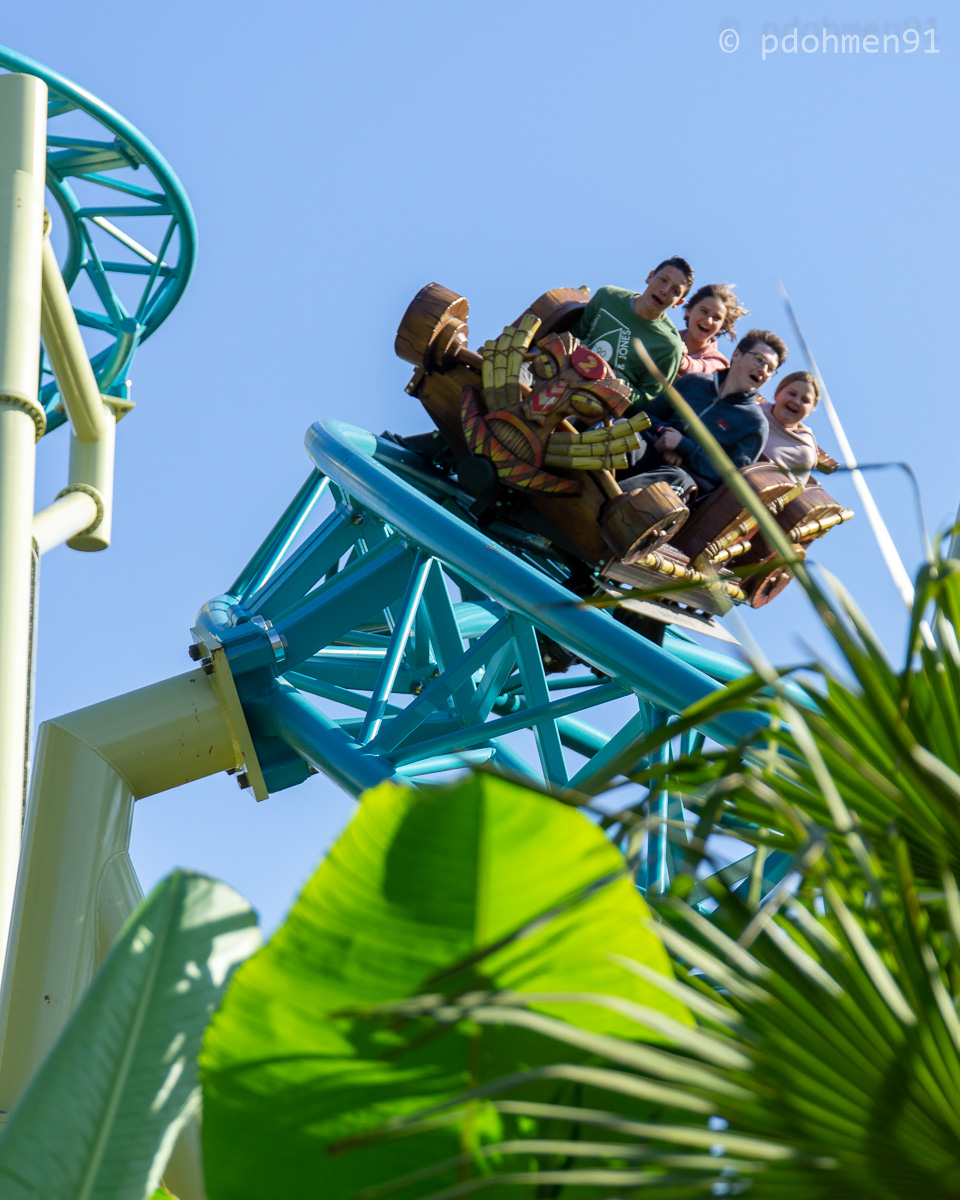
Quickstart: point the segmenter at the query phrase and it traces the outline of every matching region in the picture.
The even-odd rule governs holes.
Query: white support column
[[[134,800],[243,764],[235,738],[210,677],[199,669],[42,724],[39,734],[24,839],[23,857],[0,1005],[0,1112],[9,1112],[66,1023],[117,932],[139,899],[139,889],[128,855]]]
[[[41,80],[31,76],[12,74],[0,77],[0,630],[0,916],[0,955],[5,951],[12,909],[22,830],[27,736],[31,568],[31,536],[34,505],[35,443],[46,425],[38,399],[47,88]]]
[[[24,840],[23,856],[0,1007],[0,1127],[7,1118],[41,1062],[56,1041],[120,930],[142,896],[128,853],[134,800],[243,764],[237,732],[221,703],[215,682],[201,668],[43,724],[39,735]],[[182,1133],[165,1177],[183,1200],[204,1200],[197,1128],[192,1124]]]
[[[69,483],[58,499],[79,495],[87,496],[95,506],[91,518],[67,535],[68,545],[74,550],[95,551],[109,547],[111,534],[116,415],[111,405],[102,398],[54,251],[47,235],[44,239],[42,254],[42,301],[41,334],[72,429]]]
[[[77,536],[96,523],[100,511],[95,497],[88,492],[70,491],[60,497],[35,515],[32,526],[32,534],[39,556]]]

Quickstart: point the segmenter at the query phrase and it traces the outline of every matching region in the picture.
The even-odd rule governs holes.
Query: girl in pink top
[[[678,377],[691,373],[710,373],[729,367],[729,361],[720,351],[717,344],[717,335],[722,333],[734,340],[734,326],[739,317],[746,314],[731,286],[726,284],[709,284],[700,288],[690,297],[685,306],[686,327],[680,334],[685,348],[678,372]]]

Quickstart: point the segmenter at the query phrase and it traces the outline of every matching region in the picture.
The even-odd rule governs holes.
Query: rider
[[[741,339],[733,353],[730,367],[710,375],[699,373],[686,375],[674,385],[720,444],[737,467],[745,467],[758,459],[767,440],[768,421],[756,398],[756,393],[776,372],[788,355],[784,342],[770,331],[754,329]],[[679,416],[668,396],[659,396],[645,410],[653,424],[643,433],[645,449],[632,452],[632,462],[620,484],[624,492],[633,492],[658,481],[666,482],[684,502],[696,494],[701,498],[723,482],[709,457],[687,430],[686,422]]]
[[[693,270],[683,258],[675,256],[663,261],[647,275],[645,291],[638,293],[612,286],[599,287],[571,328],[571,333],[591,349],[597,352],[633,389],[633,402],[627,416],[638,412],[661,391],[662,385],[648,370],[637,351],[635,342],[640,341],[668,384],[676,377],[685,348],[676,327],[666,314],[669,309],[680,305],[693,283]]]
[[[776,463],[795,476],[800,483],[807,484],[812,469],[828,474],[838,469],[839,464],[818,446],[812,431],[803,421],[814,411],[819,399],[819,385],[815,376],[808,371],[797,371],[786,376],[777,387],[773,403],[762,399],[760,406],[767,417],[769,432],[762,456]]]
[[[689,297],[684,308],[686,326],[680,335],[684,345],[684,352],[678,372],[678,378],[690,373],[710,373],[729,367],[729,361],[719,349],[717,338],[722,333],[734,341],[734,328],[737,320],[747,312],[729,284],[709,284],[700,288]]]

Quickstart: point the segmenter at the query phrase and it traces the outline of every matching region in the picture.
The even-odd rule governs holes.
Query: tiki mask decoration
[[[640,447],[639,430],[650,424],[642,414],[629,420],[618,420],[631,404],[631,392],[599,355],[585,347],[569,333],[547,335],[529,352],[539,321],[529,314],[516,327],[508,326],[497,340],[487,342],[483,349],[483,394],[466,386],[461,394],[461,418],[467,442],[473,452],[492,461],[502,481],[509,486],[576,496],[582,488],[575,474],[580,471],[627,467],[626,451]],[[571,419],[597,427],[578,432],[566,422]],[[522,382],[521,373],[525,360],[529,365],[531,385]],[[571,478],[555,475],[548,467],[571,471]]]

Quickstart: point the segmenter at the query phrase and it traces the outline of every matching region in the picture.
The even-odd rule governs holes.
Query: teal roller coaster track
[[[708,651],[676,629],[657,647],[597,609],[584,609],[560,581],[563,573],[543,542],[506,525],[478,528],[469,515],[472,498],[427,469],[417,456],[350,426],[330,421],[314,424],[305,439],[314,470],[231,588],[202,607],[191,650],[199,659],[223,649],[253,738],[256,759],[239,779],[261,798],[322,772],[355,796],[386,778],[421,786],[440,773],[481,763],[531,780],[541,787],[589,797],[631,767],[630,746],[745,669],[733,659]],[[49,87],[47,184],[62,223],[60,260],[79,324],[88,331],[91,361],[102,392],[123,397],[133,353],[167,318],[188,284],[196,255],[196,225],[186,193],[166,161],[128,121],[68,80],[24,57],[0,48],[0,66],[40,77]],[[682,838],[650,834],[640,867],[641,887],[664,888],[683,850]],[[707,737],[732,745],[754,730],[756,717],[739,713],[684,734],[659,754],[688,753]],[[540,651],[546,638],[580,666],[563,675],[548,674]],[[40,389],[50,431],[65,421],[55,379]],[[307,538],[296,541],[305,521],[325,492],[333,500],[332,511]],[[679,798],[661,791],[655,800],[663,827],[684,817]],[[768,885],[782,877],[786,863],[771,853],[763,868]],[[751,856],[736,867],[749,876]]]

